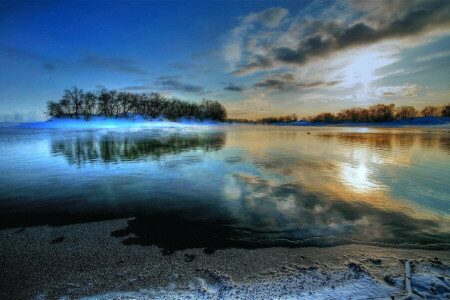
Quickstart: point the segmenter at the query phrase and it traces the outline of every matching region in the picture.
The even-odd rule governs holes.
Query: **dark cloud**
[[[160,76],[156,79],[159,81],[166,80],[174,80],[178,79],[182,77],[181,75],[170,75],[168,76]]]
[[[122,58],[113,58],[95,55],[93,54],[82,54],[83,58],[77,62],[83,66],[93,68],[105,69],[112,70],[117,72],[126,73],[130,73],[144,75],[148,74],[148,72],[139,68],[135,67],[136,62],[130,59]]]
[[[258,88],[270,88],[283,89],[287,87],[289,85],[292,83],[276,79],[267,79],[260,82],[254,84],[253,87]]]
[[[43,66],[44,70],[45,70],[49,72],[55,70],[55,68],[56,68],[54,64],[49,63],[45,63]]]
[[[134,60],[123,58],[114,58],[106,57],[90,53],[81,53],[81,59],[75,60],[75,61],[63,59],[50,59],[47,57],[31,50],[8,46],[9,45],[0,44],[0,52],[3,52],[7,57],[11,57],[23,59],[30,59],[41,62],[44,69],[49,72],[55,70],[56,68],[60,69],[64,69],[72,67],[76,65],[87,68],[95,68],[112,70],[118,72],[145,75],[149,74],[148,72],[135,66],[137,64]]]
[[[204,91],[204,88],[200,86],[189,84],[183,83],[179,81],[170,79],[169,80],[165,80],[159,81],[159,84],[164,88],[170,90],[180,91],[194,93],[199,93]]]
[[[273,63],[271,59],[264,57],[260,55],[258,55],[254,57],[253,61],[247,64],[238,66],[238,69],[235,71],[231,73],[234,75],[244,75],[260,69],[268,69],[272,67]]]
[[[46,57],[38,53],[27,49],[16,47],[9,46],[4,44],[0,43],[0,51],[4,53],[6,56],[11,57],[29,59],[42,60]]]
[[[272,75],[271,76],[271,77],[256,83],[252,86],[255,88],[263,88],[280,89],[278,90],[287,89],[291,89],[296,88],[297,83],[295,77],[292,73],[287,72],[285,73],[280,73]]]
[[[246,86],[244,85],[238,85],[231,83],[229,83],[225,88],[224,86],[224,90],[231,91],[241,92],[245,90],[246,88]]]
[[[121,89],[124,89],[122,90],[139,91],[150,90],[151,88],[151,86],[147,85],[136,85],[132,86],[127,86]]]
[[[255,88],[269,88],[282,90],[297,89],[308,89],[327,86],[328,87],[336,85],[340,83],[340,81],[332,81],[328,82],[324,81],[304,81],[306,82],[297,81],[292,73],[287,72],[283,73],[276,74],[272,77],[256,83],[252,86]]]
[[[358,47],[371,45],[384,40],[407,37],[416,35],[450,25],[450,1],[421,1],[410,6],[397,13],[387,22],[374,25],[365,23],[364,19],[360,22],[350,25],[340,24],[333,22],[324,23],[320,21],[306,22],[302,25],[307,29],[308,35],[301,40],[295,48],[285,47],[281,47],[273,48],[268,56],[264,57],[257,55],[247,64],[239,66],[232,74],[239,75],[247,74],[257,70],[261,70],[271,68],[276,61],[288,64],[302,65],[313,59],[327,56],[336,52]]]
[[[206,91],[204,87],[186,83],[184,83],[179,80],[182,76],[180,75],[170,75],[166,76],[159,76],[152,84],[146,80],[140,80],[144,82],[142,85],[127,86],[122,89],[127,90],[133,90],[137,91],[144,90],[153,90],[151,89],[174,91],[179,91],[183,92],[201,94],[207,93],[210,91]]]
[[[273,49],[274,59],[287,63],[304,64],[310,57],[327,55],[333,52],[359,46],[372,44],[386,39],[399,38],[416,34],[439,27],[450,24],[450,1],[426,1],[411,7],[403,16],[377,29],[375,29],[363,23],[358,23],[349,27],[337,30],[335,26],[326,25],[316,29],[327,34],[315,35],[299,43],[298,49],[280,48]],[[334,28],[330,33],[330,28]]]

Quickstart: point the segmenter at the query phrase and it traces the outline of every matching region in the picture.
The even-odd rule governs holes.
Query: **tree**
[[[376,122],[381,122],[392,121],[393,119],[393,115],[395,108],[395,104],[386,105],[382,104],[375,104],[377,105],[370,106],[368,110],[368,114],[371,121]]]
[[[63,112],[62,108],[60,103],[52,102],[53,101],[48,101],[47,104],[47,115],[51,117],[54,117],[59,118],[62,116]]]
[[[325,112],[326,113],[321,113],[313,118],[312,117],[311,122],[316,123],[331,123],[335,122],[335,118],[334,114],[329,113]]]
[[[395,111],[395,118],[397,119],[410,120],[416,117],[418,112],[417,111],[413,106],[399,106]]]
[[[71,116],[71,104],[70,100],[63,97],[64,98],[59,101],[59,105],[60,105],[64,115],[72,117]]]
[[[96,111],[96,106],[98,98],[95,94],[91,92],[87,92],[84,96],[84,105],[83,114],[85,119],[88,120]]]
[[[359,122],[368,122],[369,120],[369,114],[367,109],[359,107],[353,107],[355,108],[348,109],[344,109],[339,112],[336,117],[337,120],[341,122],[354,122],[352,123]]]
[[[102,114],[106,116],[104,117],[110,117],[114,115],[117,99],[116,100],[117,91],[114,90],[108,91],[104,89],[100,91],[99,99],[99,114]]]
[[[103,89],[95,93],[91,92],[84,93],[81,89],[75,87],[71,90],[65,90],[62,99],[57,103],[51,101],[47,103],[47,114],[52,117],[60,117],[64,115],[68,117],[75,116],[77,119],[81,113],[87,121],[95,114],[102,115],[106,117],[131,117],[134,119],[137,114],[141,115],[144,119],[151,118],[164,117],[170,120],[174,121],[184,117],[202,119],[208,119],[218,121],[225,121],[227,117],[226,109],[223,105],[216,101],[208,100],[203,100],[200,104],[192,103],[177,98],[168,99],[156,93],[148,94],[140,94]],[[295,114],[286,118],[290,120],[298,119]]]
[[[216,101],[209,100],[203,99],[200,105],[201,117],[200,119],[209,119],[218,121],[223,122],[227,117],[227,113],[226,109],[223,105]]]
[[[424,107],[420,113],[420,115],[423,117],[430,117],[434,116],[435,117],[439,117],[440,109],[438,106],[426,106],[425,109]]]
[[[82,108],[84,95],[83,94],[83,90],[73,86],[72,90],[66,89],[64,92],[63,99],[68,101],[69,105],[71,105],[76,118],[78,119],[79,117],[79,113],[81,112]],[[70,111],[69,114],[70,116]]]
[[[450,104],[443,106],[441,112],[441,116],[444,117],[450,117]]]

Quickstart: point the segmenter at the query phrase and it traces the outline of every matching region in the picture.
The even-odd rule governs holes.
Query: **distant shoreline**
[[[278,126],[322,126],[345,127],[402,127],[415,126],[413,127],[430,126],[441,126],[450,125],[450,117],[420,117],[409,120],[397,120],[386,122],[372,122],[360,123],[356,122],[330,123],[314,123],[303,120],[295,122],[278,123],[272,124]]]
[[[450,117],[420,117],[409,120],[396,120],[387,122],[355,123],[348,122],[338,123],[314,123],[304,120],[280,123],[239,122],[235,121],[221,122],[209,120],[199,120],[191,118],[183,118],[177,121],[171,121],[164,118],[147,119],[139,118],[106,118],[103,116],[96,116],[89,120],[69,118],[53,118],[47,121],[23,123],[16,123],[10,122],[0,123],[2,127],[10,127],[14,126],[22,128],[56,128],[65,129],[110,128],[130,128],[181,127],[204,126],[248,125],[279,126],[318,127],[367,127],[388,128],[411,127],[418,128],[423,127],[427,128],[431,127],[446,128],[450,128]]]
[[[437,126],[441,127],[446,125],[450,127],[450,117],[419,117],[409,120],[397,120],[385,122],[329,122],[331,123],[323,122],[312,122],[304,120],[294,121],[288,122],[270,123],[250,122],[234,122],[232,121],[227,123],[234,124],[262,125],[281,126],[300,126],[309,127],[307,126],[316,127],[381,127],[386,128],[407,127],[411,126],[416,127],[424,127]]]

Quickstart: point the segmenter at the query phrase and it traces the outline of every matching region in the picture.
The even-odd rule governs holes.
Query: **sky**
[[[224,104],[230,117],[251,119],[297,113],[301,118],[326,111],[335,113],[342,109],[356,106],[365,107],[378,103],[415,106],[419,109],[427,105],[443,105],[450,102],[450,1],[431,0],[373,1],[341,0],[306,1],[135,1],[96,2],[0,1],[0,122],[10,121],[17,122],[43,120],[46,101],[59,100],[64,90],[76,86],[87,91],[105,88],[140,93],[154,92],[191,101],[216,100]]]

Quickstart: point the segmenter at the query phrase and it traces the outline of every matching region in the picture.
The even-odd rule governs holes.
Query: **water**
[[[243,126],[205,127],[177,129],[133,129],[84,130],[32,129],[8,127],[0,128],[0,228],[46,225],[56,226],[126,217],[131,217],[126,228],[110,233],[126,244],[155,245],[162,247],[166,253],[192,247],[206,248],[206,252],[225,247],[318,246],[357,243],[399,247],[450,248],[450,214],[450,132],[446,129],[397,129],[252,126]]]

